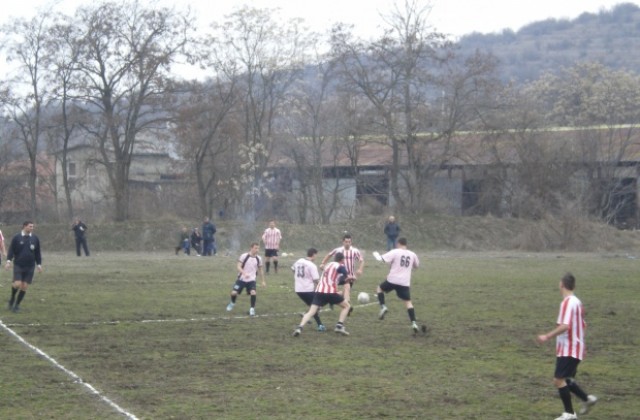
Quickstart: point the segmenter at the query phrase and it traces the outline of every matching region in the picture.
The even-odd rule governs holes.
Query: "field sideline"
[[[601,400],[587,418],[637,419],[639,411],[640,369],[638,362],[640,307],[639,259],[620,254],[418,252],[423,265],[414,275],[412,293],[418,320],[430,327],[427,336],[413,336],[405,309],[395,295],[386,295],[390,311],[384,321],[377,320],[378,304],[358,305],[346,324],[350,337],[318,332],[310,324],[299,338],[290,337],[305,307],[293,291],[293,280],[288,268],[303,252],[281,259],[279,274],[267,276],[267,288],[258,288],[257,318],[248,318],[249,297],[242,295],[232,313],[224,311],[234,276],[235,256],[214,258],[175,256],[169,253],[97,253],[89,258],[44,251],[44,274],[37,274],[18,315],[6,310],[10,282],[8,270],[0,272],[1,321],[0,418],[23,419],[102,419],[133,418],[145,419],[326,418],[533,419],[556,418],[562,406],[551,383],[554,362],[553,345],[536,346],[533,336],[552,328],[561,298],[557,286],[560,275],[571,270],[579,280],[576,292],[586,306],[588,329],[588,356],[579,369],[578,381]],[[388,270],[368,254],[364,273],[354,290],[372,293]],[[332,330],[338,311],[322,311],[323,322]]]

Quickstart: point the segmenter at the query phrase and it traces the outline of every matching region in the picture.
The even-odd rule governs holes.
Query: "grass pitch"
[[[248,318],[249,298],[243,294],[231,314],[224,310],[235,275],[235,256],[206,258],[143,253],[97,253],[89,258],[45,252],[44,274],[37,274],[18,315],[1,308],[0,319],[6,328],[0,330],[0,419],[116,419],[124,417],[108,401],[139,419],[331,418],[526,419],[553,418],[561,413],[561,404],[551,383],[554,364],[554,345],[536,346],[534,335],[552,329],[561,297],[556,285],[564,272],[571,271],[577,276],[577,293],[587,311],[588,356],[579,368],[578,383],[601,399],[588,418],[637,419],[639,411],[640,369],[638,362],[640,307],[639,261],[625,256],[586,254],[462,253],[418,253],[423,264],[413,277],[412,295],[419,322],[428,325],[428,334],[413,336],[403,304],[391,293],[386,296],[390,311],[382,322],[377,319],[378,304],[358,305],[345,325],[351,336],[345,337],[332,333],[338,311],[323,311],[320,315],[330,331],[320,334],[309,324],[299,338],[290,336],[305,308],[293,291],[293,280],[288,267],[303,252],[281,260],[279,274],[267,276],[268,287],[258,289],[257,318]],[[368,255],[365,273],[354,289],[373,293],[388,269]],[[9,298],[10,272],[0,272],[0,297]],[[8,328],[48,356],[38,355],[8,332]],[[56,367],[50,358],[68,371]]]

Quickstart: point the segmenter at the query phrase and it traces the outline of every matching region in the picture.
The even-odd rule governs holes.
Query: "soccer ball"
[[[358,295],[357,299],[360,304],[364,304],[369,303],[370,299],[370,297],[368,293],[364,292],[360,292]]]

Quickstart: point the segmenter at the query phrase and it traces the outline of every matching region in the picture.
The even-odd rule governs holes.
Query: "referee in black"
[[[9,269],[13,263],[13,280],[10,300],[8,303],[8,309],[16,313],[20,311],[20,305],[24,298],[28,287],[32,283],[35,270],[42,272],[41,261],[42,263],[40,244],[38,237],[33,234],[34,225],[32,221],[25,221],[21,232],[15,235],[12,239],[7,254],[7,260],[5,268]]]

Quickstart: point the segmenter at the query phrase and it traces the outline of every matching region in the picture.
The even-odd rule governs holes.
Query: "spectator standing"
[[[584,319],[584,311],[582,303],[574,294],[576,279],[571,273],[566,273],[560,281],[559,288],[563,298],[560,307],[555,328],[545,334],[538,335],[535,340],[540,344],[556,337],[556,363],[553,381],[564,407],[564,413],[555,420],[570,420],[578,418],[574,411],[571,398],[571,393],[575,394],[582,402],[582,408],[579,414],[586,414],[598,400],[594,395],[588,395],[575,381],[578,366],[585,354],[585,337],[586,323]]]
[[[397,245],[397,240],[401,231],[400,225],[396,222],[395,217],[392,215],[390,215],[384,227],[384,232],[387,238],[387,251],[395,249]]]
[[[203,249],[202,255],[207,256],[217,255],[217,250],[215,244],[215,234],[217,230],[215,226],[211,221],[209,217],[205,217],[202,227]]]
[[[75,218],[71,228],[74,232],[75,235],[76,253],[79,258],[81,255],[81,247],[84,251],[85,257],[90,255],[87,243],[86,234],[88,229],[86,225],[79,218]]]
[[[11,291],[11,295],[8,305],[8,309],[16,313],[20,311],[20,305],[24,298],[29,285],[32,284],[35,270],[42,272],[42,262],[39,238],[33,234],[34,226],[33,221],[24,221],[22,231],[13,237],[7,253],[7,261],[4,269],[9,269],[13,264],[13,279]]]
[[[194,227],[191,234],[191,245],[192,247],[196,252],[199,257],[202,253],[202,249],[201,247],[202,241],[202,237],[198,227]]]
[[[271,261],[273,259],[274,271],[277,275],[278,269],[278,254],[280,242],[282,238],[281,231],[275,226],[275,221],[271,220],[268,227],[263,233],[262,238],[265,248],[266,274],[269,274]]]

